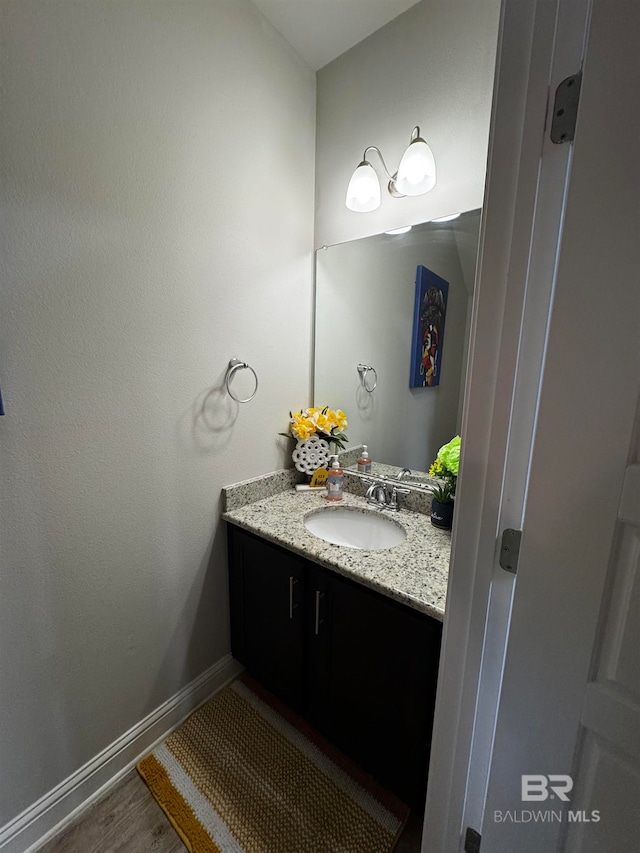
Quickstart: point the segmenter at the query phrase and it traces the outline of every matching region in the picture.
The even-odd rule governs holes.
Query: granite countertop
[[[222,516],[225,520],[290,550],[441,621],[444,617],[451,542],[451,531],[442,531],[432,526],[427,515],[403,509],[386,515],[406,530],[408,539],[391,549],[375,550],[359,550],[331,544],[311,534],[304,525],[304,518],[309,513],[328,506],[324,492],[298,492],[291,487],[279,493],[226,511]],[[361,497],[346,492],[343,501],[334,505],[372,511]]]

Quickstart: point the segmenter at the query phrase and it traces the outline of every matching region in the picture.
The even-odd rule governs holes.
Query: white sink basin
[[[397,522],[377,512],[345,507],[327,507],[310,513],[304,520],[305,527],[314,535],[332,544],[354,549],[378,550],[391,548],[406,541],[406,532]]]

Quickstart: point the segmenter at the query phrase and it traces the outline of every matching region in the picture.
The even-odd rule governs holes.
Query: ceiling
[[[418,2],[420,0],[252,0],[255,4],[300,55],[312,69],[318,70]]]

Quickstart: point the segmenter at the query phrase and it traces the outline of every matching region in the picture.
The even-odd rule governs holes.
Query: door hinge
[[[474,829],[470,827],[466,827],[464,849],[465,853],[480,853],[481,835]]]
[[[556,90],[553,111],[550,134],[551,141],[556,144],[561,144],[574,140],[578,109],[582,77],[581,71],[564,79],[558,86]]]
[[[519,555],[522,533],[522,531],[508,528],[503,531],[499,561],[500,566],[505,570],[514,574],[517,573]]]

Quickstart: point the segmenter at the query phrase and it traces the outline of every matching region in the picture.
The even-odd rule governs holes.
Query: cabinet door
[[[421,808],[424,804],[441,636],[441,623],[388,598],[330,572],[315,568],[310,572],[309,590],[313,608],[309,641],[309,715],[313,723],[339,747],[410,805]]]
[[[299,710],[302,706],[305,662],[304,645],[304,562],[293,555],[253,535],[228,525],[232,654],[257,680],[291,706]]]

